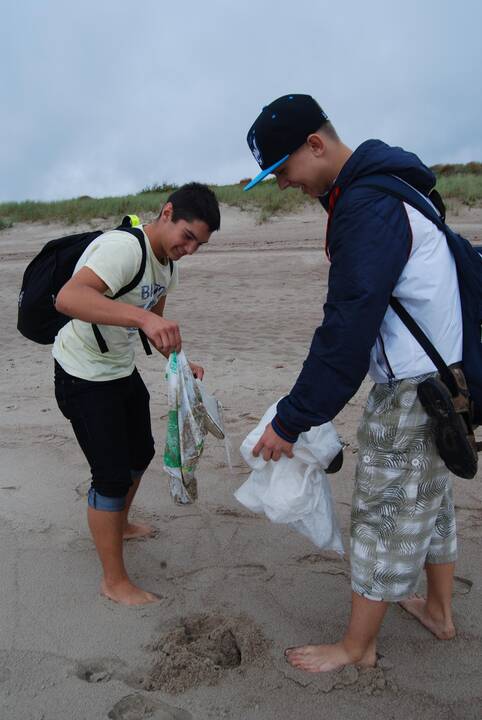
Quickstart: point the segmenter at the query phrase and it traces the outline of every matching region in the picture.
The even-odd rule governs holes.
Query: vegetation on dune
[[[126,213],[136,213],[142,217],[151,216],[156,213],[172,191],[176,189],[176,185],[162,183],[144,187],[139,193],[120,197],[93,198],[85,195],[75,199],[51,202],[43,202],[31,201],[0,203],[0,231],[10,227],[16,222],[65,222],[71,224],[111,218],[121,219]],[[212,187],[221,203],[257,212],[259,222],[264,222],[274,215],[295,212],[311,201],[298,190],[290,189],[280,192],[274,179],[269,179],[261,183],[245,194],[243,189],[248,179],[234,185],[221,185]],[[446,201],[454,200],[469,205],[482,204],[482,163],[471,162],[464,165],[436,165],[432,168],[437,176],[437,189]]]
[[[13,222],[10,218],[4,217],[0,217],[0,231],[3,230],[10,228],[13,226]]]
[[[443,198],[450,200],[457,200],[469,206],[478,205],[482,203],[482,174],[455,173],[451,174],[441,175],[437,177],[437,189]]]
[[[432,171],[439,177],[444,176],[461,175],[459,174],[468,175],[478,175],[482,176],[482,162],[470,162],[465,164],[438,164],[431,167]]]

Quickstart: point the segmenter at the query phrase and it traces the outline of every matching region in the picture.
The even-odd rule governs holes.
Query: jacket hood
[[[356,179],[373,174],[391,174],[400,178],[414,187],[426,196],[435,185],[436,181],[434,173],[426,166],[420,160],[414,153],[408,152],[399,147],[392,147],[379,140],[373,139],[364,142],[357,148],[344,165],[336,181],[336,185],[342,190]]]

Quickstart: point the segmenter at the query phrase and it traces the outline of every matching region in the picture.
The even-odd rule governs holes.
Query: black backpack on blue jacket
[[[463,330],[463,349],[462,364],[473,406],[473,424],[478,425],[482,424],[482,259],[482,248],[474,248],[469,241],[452,230],[419,192],[399,178],[389,175],[370,175],[359,179],[353,185],[368,187],[383,192],[411,205],[437,226],[444,233],[456,265],[461,303]],[[436,365],[440,369],[438,364],[418,337],[417,338]],[[395,305],[391,302],[393,309],[400,315]],[[403,317],[400,318],[408,326]],[[409,328],[415,336],[413,328]]]

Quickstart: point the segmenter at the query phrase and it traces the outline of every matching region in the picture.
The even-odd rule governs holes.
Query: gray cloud
[[[186,0],[174,6],[154,0],[86,0],[76,5],[55,0],[25,0],[16,4],[12,1],[4,12],[0,64],[3,69],[4,112],[0,121],[2,134],[0,200],[55,199],[87,194],[95,196],[135,192],[151,182],[201,180],[226,184],[256,173],[256,165],[245,144],[246,131],[263,105],[285,92],[309,92],[318,99],[348,144],[354,147],[368,137],[377,137],[417,152],[426,163],[482,160],[482,99],[479,87],[482,51],[478,35],[482,17],[482,6],[475,0],[464,0],[456,5],[446,0],[392,2],[377,0],[335,2],[279,1]]]

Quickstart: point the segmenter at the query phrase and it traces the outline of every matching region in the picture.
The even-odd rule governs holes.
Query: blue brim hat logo
[[[256,143],[255,133],[253,132],[252,134],[249,142],[252,153],[257,163],[262,167],[263,165],[263,159],[260,151]]]

